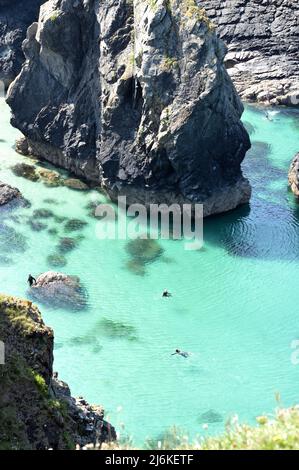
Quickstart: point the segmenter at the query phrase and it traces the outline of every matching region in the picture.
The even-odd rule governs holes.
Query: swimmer
[[[175,355],[179,355],[185,358],[189,357],[190,354],[187,352],[181,351],[177,349],[176,349],[175,353],[172,354],[172,356]]]

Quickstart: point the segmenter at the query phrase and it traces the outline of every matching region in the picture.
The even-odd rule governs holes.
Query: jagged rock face
[[[205,8],[207,13],[217,27],[218,34],[224,40],[228,47],[228,53],[226,57],[226,65],[230,75],[240,95],[244,100],[264,102],[274,104],[299,105],[299,63],[298,59],[299,41],[299,29],[298,25],[299,11],[299,1],[285,0],[199,0]]]
[[[24,46],[27,61],[9,93],[8,101],[13,111],[12,123],[21,130],[27,138],[31,151],[92,181],[100,181],[112,197],[125,193],[129,202],[155,202],[205,202],[205,215],[232,209],[250,199],[250,185],[242,176],[240,165],[250,145],[249,138],[240,120],[243,108],[223,64],[226,50],[203,11],[194,0],[159,0],[155,2],[115,0],[98,1],[52,0],[42,6],[38,24],[31,25]]]
[[[0,181],[0,207],[5,205],[13,201],[17,200],[21,200],[22,197],[20,191],[16,188],[14,188]]]
[[[299,153],[297,153],[294,158],[291,164],[289,172],[289,185],[292,191],[296,197],[299,197]]]
[[[87,304],[87,292],[80,282],[80,279],[76,276],[69,276],[65,274],[50,271],[42,274],[36,279],[36,283],[33,284],[29,291],[29,296],[34,300],[53,307],[70,309],[75,310],[81,310],[86,308]]]
[[[103,420],[104,413],[102,407],[89,405],[82,399],[72,398],[68,385],[52,377],[53,367],[53,344],[54,340],[52,330],[44,324],[39,311],[31,302],[0,294],[0,341],[5,344],[5,364],[0,364],[1,381],[0,386],[0,450],[11,450],[74,449],[76,444],[81,445],[115,439],[115,429]]]
[[[40,6],[45,1],[43,0],[12,0],[0,0],[0,80],[4,81],[6,86],[13,80],[20,71],[23,63],[25,59],[22,50],[22,43],[26,36],[26,31],[30,24],[37,20]]]

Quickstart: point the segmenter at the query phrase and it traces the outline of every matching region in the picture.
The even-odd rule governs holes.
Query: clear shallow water
[[[164,254],[138,275],[127,268],[130,258],[124,241],[100,241],[96,236],[97,220],[89,216],[88,203],[105,198],[95,191],[78,192],[63,188],[47,188],[42,182],[33,183],[14,175],[9,168],[18,161],[30,161],[14,152],[13,145],[17,132],[9,126],[9,111],[2,99],[0,106],[0,180],[16,186],[32,204],[31,208],[14,210],[13,214],[1,211],[0,232],[0,255],[11,258],[11,266],[0,261],[0,291],[13,295],[26,296],[28,273],[37,274],[51,269],[46,257],[55,251],[59,237],[83,235],[77,249],[67,254],[67,266],[58,270],[79,276],[89,291],[89,308],[82,312],[72,312],[40,306],[46,323],[54,328],[56,342],[55,365],[62,379],[69,383],[74,395],[82,395],[91,402],[104,404],[107,418],[119,429],[125,422],[125,432],[140,444],[149,436],[155,438],[172,425],[180,426],[192,435],[219,432],[228,418],[237,413],[242,421],[253,422],[256,415],[273,410],[276,405],[275,394],[280,393],[283,405],[299,403],[298,385],[299,369],[291,364],[291,341],[299,337],[297,298],[299,251],[299,208],[287,187],[287,173],[291,159],[298,150],[299,114],[290,110],[271,111],[272,121],[268,121],[262,111],[248,106],[243,117],[251,131],[253,145],[243,168],[253,185],[253,197],[250,206],[241,208],[232,213],[205,221],[205,248],[198,252],[187,252],[182,241],[159,241]],[[64,224],[52,218],[45,220],[48,229],[38,232],[33,231],[27,221],[35,209],[48,208],[58,215],[85,220],[88,224],[80,231],[73,234],[65,233]],[[176,347],[193,352],[189,359],[170,356]],[[202,424],[208,420],[200,416],[210,410],[214,411],[208,431],[202,430]],[[161,299],[161,292],[166,288],[174,293],[173,299]],[[48,228],[57,228],[58,235],[49,235]],[[48,198],[56,200],[56,204],[45,202]],[[11,226],[16,232],[8,231]]]

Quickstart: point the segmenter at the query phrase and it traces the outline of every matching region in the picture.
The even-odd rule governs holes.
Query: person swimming
[[[162,294],[162,297],[167,298],[172,297],[172,295],[169,291],[165,290],[164,290]]]
[[[187,352],[181,351],[178,349],[176,349],[175,353],[172,354],[172,356],[175,355],[179,355],[185,358],[189,357],[190,354]]]
[[[29,273],[28,280],[29,286],[32,287],[32,285],[36,284],[37,282],[35,278],[30,274]]]

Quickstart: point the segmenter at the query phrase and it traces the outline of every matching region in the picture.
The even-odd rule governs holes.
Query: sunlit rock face
[[[298,25],[299,11],[299,1],[281,0],[235,0],[231,1],[215,0],[196,0],[204,6],[209,17],[217,27],[217,33],[228,46],[228,53],[225,60],[229,73],[242,99],[267,103],[299,106],[299,63],[298,59],[299,41],[299,29]]]
[[[26,61],[21,73],[10,89],[8,99],[13,112],[12,122],[27,138],[30,151],[87,179],[101,184],[113,198],[120,194],[127,196],[128,202],[203,203],[205,215],[227,211],[250,199],[250,184],[243,178],[240,166],[250,145],[249,138],[240,120],[243,108],[224,66],[226,49],[204,11],[194,0],[159,0],[155,2],[135,1],[51,0],[41,7],[39,22],[29,28],[24,46]]]

